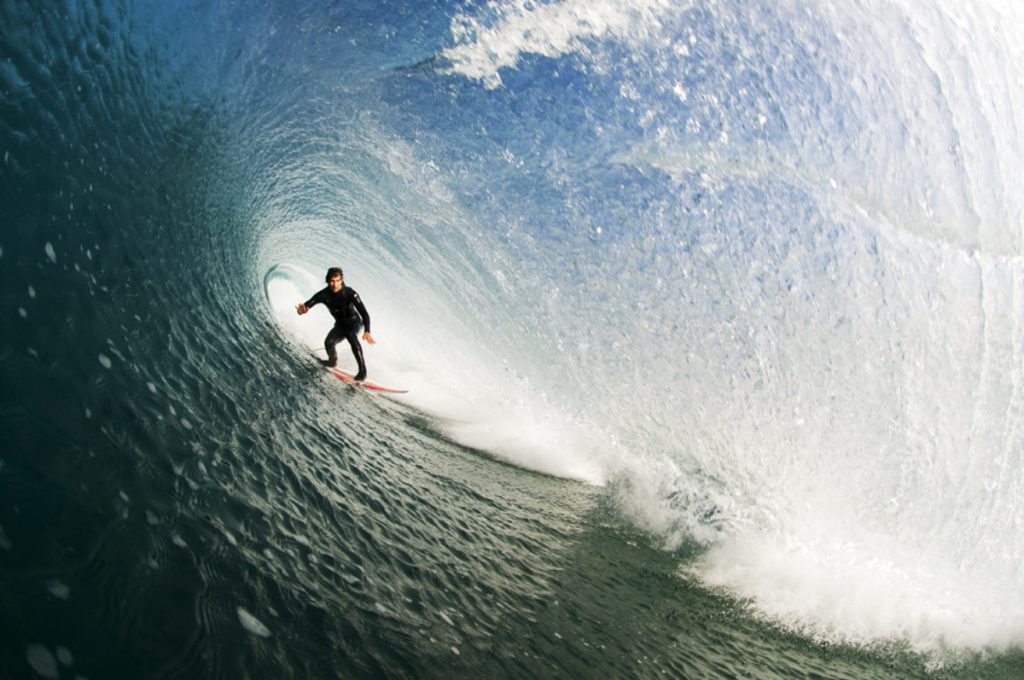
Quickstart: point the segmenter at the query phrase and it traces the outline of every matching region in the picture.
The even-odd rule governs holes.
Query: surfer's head
[[[342,288],[343,282],[343,270],[339,267],[332,267],[327,270],[325,280],[332,292],[337,292]]]

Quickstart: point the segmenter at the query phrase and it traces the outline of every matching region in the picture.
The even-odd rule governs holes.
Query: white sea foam
[[[664,0],[636,0],[629,2],[610,0],[567,0],[563,2],[540,3],[529,0],[515,0],[511,2],[491,2],[484,12],[458,15],[452,22],[452,35],[456,44],[441,54],[452,63],[451,70],[464,76],[482,81],[490,88],[501,84],[499,70],[514,67],[525,53],[554,57],[573,51],[584,51],[588,40],[612,37],[628,39],[639,39],[649,36],[652,24],[656,26],[658,15],[669,10],[679,11],[687,5]]]
[[[960,570],[945,560],[922,559],[913,547],[895,545],[887,538],[872,546],[845,541],[843,537],[813,536],[805,543],[791,533],[784,536],[738,535],[718,545],[688,570],[706,583],[744,594],[755,612],[818,640],[868,645],[883,639],[907,641],[915,651],[927,653],[945,650],[954,653],[966,649],[1006,649],[1024,640],[1024,614],[1015,606],[1006,607],[1007,602],[1019,602],[1023,593],[1016,580],[1006,581],[1006,573]]]

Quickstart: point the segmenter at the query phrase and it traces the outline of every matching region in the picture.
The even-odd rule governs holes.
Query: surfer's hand
[[[375,341],[372,336],[369,332],[364,332],[363,336],[363,340],[370,344],[370,345],[375,344]]]
[[[308,308],[304,303],[300,303],[296,306],[296,310],[299,315],[300,315],[304,314],[308,312]]]

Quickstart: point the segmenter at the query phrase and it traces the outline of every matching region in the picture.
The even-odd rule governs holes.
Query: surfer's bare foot
[[[354,381],[358,382],[362,382],[366,379],[366,375],[365,372],[360,372],[354,377]]]
[[[337,360],[324,359],[320,359],[321,364],[326,367],[332,368],[337,366]]]

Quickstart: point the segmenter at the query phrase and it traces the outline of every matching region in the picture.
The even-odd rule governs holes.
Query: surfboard
[[[354,375],[338,368],[324,367],[329,371],[338,379],[355,387],[360,387],[365,389],[387,393],[407,393],[408,389],[402,389],[387,387],[369,380],[355,381]]]
[[[315,351],[310,353],[318,362],[322,366],[340,380],[354,387],[361,387],[370,390],[386,393],[392,393],[399,394],[408,392],[408,389],[391,388],[369,380],[365,380],[357,382],[354,375],[336,367],[325,366],[317,352]]]

